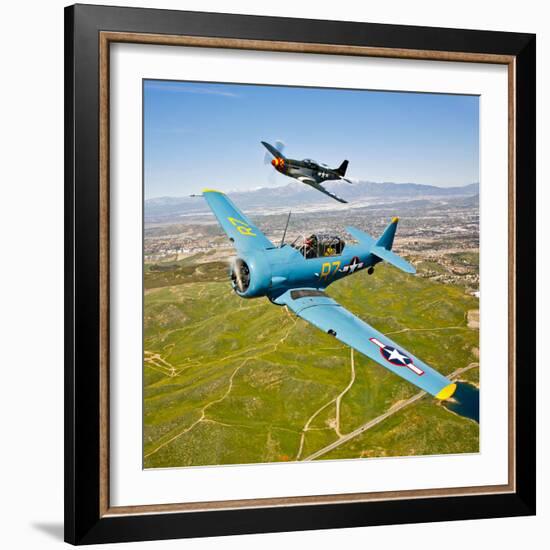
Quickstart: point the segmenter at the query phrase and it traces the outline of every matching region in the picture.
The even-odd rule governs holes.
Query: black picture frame
[[[65,403],[65,541],[74,544],[84,544],[330,528],[535,515],[535,244],[535,83],[536,37],[531,34],[347,22],[84,5],[76,5],[65,8]],[[354,502],[144,514],[102,514],[100,502],[100,313],[100,112],[100,35],[101,31],[323,44],[426,51],[463,52],[514,57],[515,81],[515,227],[516,256],[512,266],[516,280],[514,302],[516,355],[518,366],[515,393],[515,491],[508,493]]]

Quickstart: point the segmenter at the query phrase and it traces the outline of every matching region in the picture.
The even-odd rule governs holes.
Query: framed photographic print
[[[535,513],[535,300],[535,36],[524,34],[81,5],[66,8],[66,518],[66,541],[81,544],[526,515]]]

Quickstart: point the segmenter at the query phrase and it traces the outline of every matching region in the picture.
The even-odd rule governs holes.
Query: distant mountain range
[[[463,186],[446,188],[422,184],[360,181],[351,184],[341,181],[324,183],[327,188],[349,201],[351,207],[366,206],[378,203],[390,204],[396,202],[424,199],[439,200],[462,197],[475,197],[479,192],[479,183],[474,183]],[[279,210],[283,209],[316,210],[340,209],[346,206],[336,202],[319,192],[297,182],[292,182],[285,186],[261,188],[253,190],[229,192],[228,195],[242,210],[253,211]],[[209,211],[205,201],[198,197],[161,197],[145,200],[145,223],[172,222]]]

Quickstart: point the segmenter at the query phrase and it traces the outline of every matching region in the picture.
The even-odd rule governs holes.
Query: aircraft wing
[[[456,385],[432,368],[399,345],[351,313],[323,292],[316,289],[304,288],[289,290],[273,301],[281,305],[286,305],[298,316],[373,360],[409,382],[440,399],[448,399],[455,391]]]
[[[320,184],[311,178],[305,177],[298,177],[297,179],[302,182],[325,194],[338,201],[342,203],[347,203],[347,201],[326,189]]]
[[[203,189],[203,195],[222,228],[238,251],[244,251],[258,249],[274,248],[273,244],[233,203],[224,193],[210,189]]]

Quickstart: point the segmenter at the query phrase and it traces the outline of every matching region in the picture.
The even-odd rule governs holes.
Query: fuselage
[[[325,181],[341,179],[341,177],[335,170],[308,159],[300,160],[279,157],[275,157],[271,162],[275,169],[282,174],[299,180],[304,178],[313,180],[318,183]]]
[[[359,244],[346,246],[341,254],[310,258],[306,258],[301,251],[286,244],[279,248],[251,251],[246,254],[239,254],[239,261],[244,262],[249,274],[248,284],[245,290],[240,290],[234,285],[235,292],[244,298],[251,298],[266,296],[272,300],[288,290],[296,288],[305,288],[324,289],[334,282],[362,270],[371,268],[381,260],[370,253],[366,245]]]

